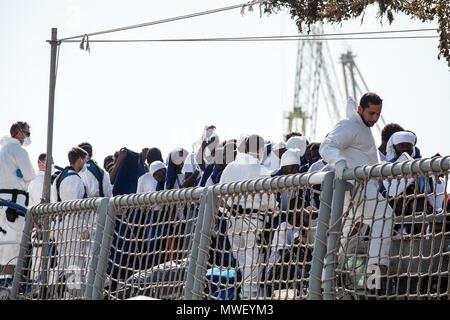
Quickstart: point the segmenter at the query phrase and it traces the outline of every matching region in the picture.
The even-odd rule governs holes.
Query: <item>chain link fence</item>
[[[330,269],[335,270],[326,281],[335,283],[326,286],[326,296],[331,299],[448,299],[450,243],[450,217],[447,201],[448,197],[449,157],[439,159],[411,161],[400,164],[380,165],[354,172],[350,176],[354,180],[349,180],[343,200],[343,213],[341,218],[336,218],[330,230],[335,230],[334,236],[338,238],[328,249],[331,265]]]
[[[24,234],[22,240],[19,259],[16,269],[14,290],[12,294],[13,298],[44,300],[74,300],[83,298],[87,283],[88,268],[92,259],[94,249],[94,240],[96,233],[96,227],[95,223],[98,209],[100,205],[100,199],[87,199],[81,200],[34,206],[27,214]]]
[[[206,188],[190,188],[66,202],[35,206],[28,212],[11,295],[12,299],[97,299],[120,300],[143,295],[158,299],[234,300],[241,299],[327,299],[448,299],[450,241],[448,197],[450,159],[443,157],[347,169],[342,180],[334,179],[334,172],[290,175],[218,185]]]

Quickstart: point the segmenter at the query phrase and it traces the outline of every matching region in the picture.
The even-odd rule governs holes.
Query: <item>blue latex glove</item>
[[[20,178],[23,178],[23,175],[20,169],[17,169],[16,172],[16,176]]]

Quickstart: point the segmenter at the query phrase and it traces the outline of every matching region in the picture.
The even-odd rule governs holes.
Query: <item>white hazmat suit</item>
[[[348,108],[346,118],[337,123],[321,144],[319,151],[323,159],[328,163],[334,166],[340,162],[345,161],[346,167],[351,168],[367,165],[374,165],[380,162],[379,155],[371,129],[362,120],[361,116],[353,109],[351,113]],[[365,199],[364,204],[357,207],[351,210],[344,224],[343,231],[343,242],[346,243],[345,239],[353,229],[355,223],[363,216],[363,223],[371,227],[371,239],[369,246],[369,257],[368,264],[371,265],[377,264],[388,265],[388,260],[392,222],[392,211],[391,207],[387,205],[385,198],[378,192],[378,183],[373,179],[368,181],[364,195]],[[346,210],[350,204],[350,195],[347,191],[344,202],[344,210]],[[359,194],[354,199],[360,199]],[[377,203],[377,199],[382,202]]]
[[[1,148],[0,151],[0,190],[6,191],[0,192],[0,198],[11,202],[14,196],[6,190],[18,190],[23,192],[27,191],[28,184],[35,178],[35,172],[32,165],[27,151],[21,145],[18,139],[10,137],[3,137],[0,141]],[[6,211],[7,207],[0,207],[0,227],[5,231],[0,233],[0,242],[5,241],[17,242],[17,244],[0,245],[0,265],[16,265],[18,259],[15,259],[19,253],[20,243],[25,222],[25,217],[19,215],[14,223],[7,220]],[[15,202],[20,205],[26,207],[26,195],[22,194],[18,194]]]

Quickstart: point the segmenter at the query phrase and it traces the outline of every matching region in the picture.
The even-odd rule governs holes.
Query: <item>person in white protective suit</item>
[[[41,200],[43,189],[45,172],[46,168],[46,153],[41,153],[38,158],[38,171],[34,179],[30,183],[28,187],[29,197],[29,203],[28,208],[30,208],[37,204],[41,203]],[[51,173],[54,175],[55,169],[52,163],[51,169]]]
[[[92,219],[89,214],[67,214],[57,216],[54,223],[54,238],[58,252],[57,259],[57,267],[59,272],[68,271],[74,271],[74,268],[86,268],[86,264],[90,250],[90,242],[93,237],[91,223],[92,225]],[[56,190],[51,195],[56,195],[57,199],[52,199],[52,202],[75,200],[87,198],[87,192],[86,187],[79,173],[87,170],[86,164],[88,157],[87,152],[78,147],[74,147],[68,152],[69,165],[57,177],[52,186]]]
[[[258,242],[262,236],[260,232],[264,225],[265,219],[268,215],[268,210],[273,210],[275,203],[274,196],[263,195],[255,194],[254,197],[250,195],[237,198],[229,199],[227,203],[228,209],[228,222],[227,233],[231,246],[232,252],[237,261],[242,274],[243,283],[242,286],[242,296],[246,299],[259,297],[259,287],[258,282],[262,274],[261,258]],[[236,159],[227,165],[223,172],[219,184],[228,183],[260,178],[270,177],[270,173],[265,167],[260,164],[264,151],[264,139],[257,135],[252,135],[247,137],[244,143],[245,147],[243,153],[237,153]]]
[[[77,146],[87,152],[88,156],[86,164],[86,172],[80,172],[79,174],[83,181],[85,185],[87,190],[87,194],[88,198],[95,197],[112,197],[112,186],[110,182],[110,178],[109,173],[104,170],[92,159],[93,153],[93,149],[91,144],[87,142],[82,142]]]
[[[28,185],[35,177],[35,172],[31,163],[28,153],[22,146],[27,146],[31,143],[30,136],[30,126],[25,122],[15,122],[10,129],[10,137],[6,136],[0,139],[0,144],[2,147],[0,150],[0,199],[16,203],[24,207],[28,207],[29,196],[27,190]],[[12,277],[19,253],[21,239],[25,221],[25,215],[11,208],[4,207],[0,207],[0,268],[2,276]],[[7,244],[1,245],[2,242],[15,242],[18,244]]]
[[[319,151],[324,160],[335,167],[336,176],[341,179],[345,169],[368,165],[374,165],[380,162],[379,153],[371,129],[379,119],[382,109],[382,100],[377,94],[369,92],[363,95],[357,108],[354,99],[350,98],[347,105],[347,118],[340,121],[336,124],[321,144]],[[385,199],[378,191],[378,185],[375,179],[370,179],[367,184],[364,196],[365,200],[364,204],[350,210],[349,216],[343,227],[343,244],[347,242],[347,237],[355,232],[362,232],[363,228],[369,226],[371,238],[369,245],[369,254],[368,265],[378,265],[382,274],[387,271],[392,221],[392,209],[387,203]],[[347,191],[344,202],[344,211],[350,204],[350,196]],[[363,226],[358,222],[363,216]],[[377,203],[376,198],[382,202]]]

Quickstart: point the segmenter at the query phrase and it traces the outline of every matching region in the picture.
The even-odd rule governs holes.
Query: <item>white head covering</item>
[[[289,165],[300,165],[300,161],[301,153],[299,149],[292,148],[290,149],[289,149],[285,152],[284,153],[281,158],[281,167]]]
[[[388,141],[386,148],[386,156],[387,160],[390,160],[396,157],[396,153],[394,147],[394,145],[396,145],[400,143],[411,143],[414,147],[415,145],[416,136],[413,133],[405,131],[400,131],[393,134]]]
[[[349,118],[353,115],[358,113],[357,112],[358,105],[354,98],[353,97],[349,97],[347,102],[346,115],[347,118]]]
[[[240,152],[242,143],[244,143],[246,138],[250,136],[246,134],[241,134],[241,136],[237,139],[236,148],[237,146],[237,151]]]
[[[307,142],[306,138],[303,136],[294,136],[290,138],[289,138],[287,142],[286,143],[286,148],[289,149],[299,149],[301,157],[302,156],[303,156],[306,150]]]
[[[154,173],[161,169],[166,169],[166,165],[163,162],[159,161],[155,161],[151,163],[149,170],[150,174],[153,176]]]
[[[189,153],[183,148],[177,148],[173,150],[170,155],[173,163],[177,165],[181,164],[185,160]],[[182,156],[180,159],[179,152],[182,152]]]

